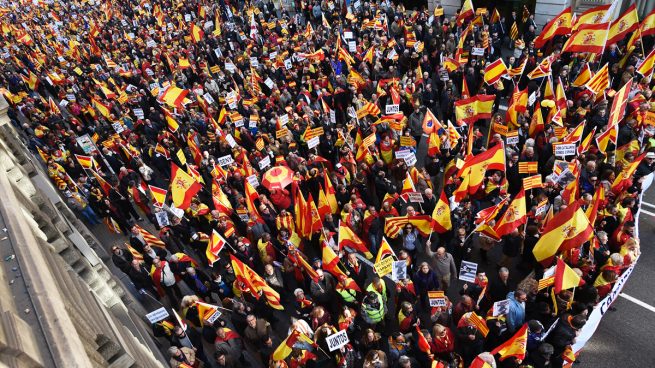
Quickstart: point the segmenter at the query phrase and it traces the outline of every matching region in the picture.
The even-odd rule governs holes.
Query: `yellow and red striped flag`
[[[607,128],[616,126],[623,119],[627,105],[629,96],[631,89],[633,79],[630,79],[614,96],[611,108],[609,112],[608,119],[609,117]]]
[[[226,241],[216,230],[212,230],[212,234],[207,245],[206,252],[206,256],[208,260],[210,266],[220,259],[219,254],[225,245]]]
[[[533,174],[538,172],[538,162],[534,161],[530,162],[519,162],[518,165],[518,169],[520,174]]]
[[[562,52],[586,52],[599,54],[603,51],[608,35],[608,28],[609,23],[599,23],[583,24],[579,26],[576,32],[572,34],[570,38],[566,42],[563,47]]]
[[[536,188],[540,188],[543,186],[542,179],[541,175],[537,174],[538,175],[534,175],[524,178],[523,179],[523,189],[528,190]]]
[[[541,279],[538,282],[538,291],[539,291],[552,285],[553,285],[554,281],[554,276],[553,278],[552,276],[547,278]]]
[[[640,29],[642,37],[651,35],[655,34],[655,9],[652,11],[647,15],[645,17],[641,23]]]
[[[147,185],[151,193],[154,206],[159,207],[161,208],[165,202],[166,197],[167,193],[167,190],[151,185]]]
[[[524,224],[527,220],[527,215],[525,194],[525,190],[532,188],[523,187],[510,203],[500,219],[499,219],[494,228],[496,234],[501,237],[510,233],[515,229]],[[541,175],[537,175],[541,179]]]
[[[592,92],[596,95],[602,94],[605,90],[610,87],[608,62],[590,79],[585,86]]]
[[[589,63],[585,63],[585,64],[581,69],[576,78],[572,83],[571,85],[575,87],[581,87],[588,83],[592,77],[594,75],[593,74],[590,68]]]
[[[492,355],[499,354],[500,356],[500,361],[503,361],[509,357],[514,357],[520,361],[524,359],[526,355],[527,344],[528,334],[528,325],[526,322],[511,338],[490,352]]]
[[[639,26],[639,21],[635,2],[620,17],[612,22],[609,30],[608,39],[606,44],[611,44],[616,43],[627,36],[627,34],[636,30]]]
[[[580,246],[589,239],[589,236],[594,232],[587,217],[580,207],[580,204],[576,201],[560,212],[546,223],[542,235],[533,249],[533,253],[537,261],[545,263],[551,260],[553,256],[559,252],[563,252]]]
[[[594,136],[596,131],[596,127],[594,127],[592,131],[587,135],[577,148],[577,151],[579,155],[580,155],[587,151],[591,145]]]
[[[568,7],[559,14],[544,26],[542,31],[536,39],[534,40],[535,46],[538,49],[543,47],[546,43],[548,41],[558,35],[563,35],[571,33],[572,19],[573,15],[571,7]]]
[[[516,40],[519,38],[519,34],[518,27],[516,21],[512,24],[512,25],[510,29],[510,36],[512,40]]]
[[[204,36],[204,31],[199,26],[192,22],[190,30],[191,37],[194,43],[197,43],[201,41]]]
[[[617,130],[618,126],[614,126],[610,127],[608,125],[608,129],[601,133],[596,139],[596,144],[598,148],[601,152],[605,153],[610,142],[616,143],[617,134]]]
[[[508,73],[507,68],[502,58],[500,58],[495,61],[489,64],[485,67],[483,79],[488,85],[492,85],[496,83],[500,78]]]
[[[202,189],[202,185],[196,181],[193,177],[180,168],[175,163],[171,162],[171,177],[170,188],[173,202],[177,208],[184,209],[188,208],[191,203],[192,198]]]
[[[93,165],[94,165],[94,161],[92,156],[87,156],[79,155],[75,154],[76,159],[82,168],[87,169],[92,169]]]
[[[592,8],[586,11],[579,16],[573,26],[573,31],[578,30],[580,26],[591,24],[599,24],[604,19],[608,9],[610,8],[611,4],[607,4]]]
[[[640,64],[637,68],[636,71],[644,77],[650,77],[653,71],[653,68],[655,64],[655,49],[653,49],[648,55]]]
[[[489,329],[486,324],[486,321],[475,313],[476,312],[470,312],[467,319],[469,323],[470,323],[485,337],[489,334]]]
[[[165,248],[166,246],[164,242],[140,226],[136,224],[134,226],[145,240],[147,245],[154,247]]]
[[[358,251],[363,254],[369,259],[373,257],[363,241],[347,226],[341,223],[338,230],[338,243],[340,250],[345,246],[353,249]]]
[[[464,24],[465,20],[466,20],[471,17],[473,17],[475,13],[473,5],[472,0],[464,0],[462,7],[456,19],[456,23],[460,26]]]
[[[188,94],[190,90],[183,89],[173,86],[168,86],[159,97],[159,101],[171,107],[174,107],[180,109],[184,100]]]

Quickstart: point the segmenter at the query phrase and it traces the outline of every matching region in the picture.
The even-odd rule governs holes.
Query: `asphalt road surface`
[[[620,296],[613,305],[617,310],[605,314],[596,332],[579,355],[580,364],[576,367],[612,368],[617,367],[655,367],[655,351],[654,347],[655,331],[655,265],[655,190],[652,185],[643,198],[642,210],[639,220],[639,228],[642,254]]]

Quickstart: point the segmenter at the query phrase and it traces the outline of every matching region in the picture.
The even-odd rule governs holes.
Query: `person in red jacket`
[[[289,191],[285,189],[272,189],[269,197],[271,201],[277,208],[282,209],[288,209],[291,205],[291,200]]]
[[[432,339],[431,344],[431,351],[437,358],[448,361],[452,361],[452,354],[455,348],[455,338],[453,333],[451,329],[440,324],[435,324],[433,327]]]

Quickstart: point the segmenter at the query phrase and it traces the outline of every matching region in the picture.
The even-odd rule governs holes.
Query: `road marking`
[[[655,208],[655,204],[647,203],[649,202],[642,201],[642,204],[652,208]]]
[[[651,311],[651,312],[655,312],[655,307],[644,302],[638,299],[628,295],[624,293],[621,293],[620,296],[642,307]]]
[[[640,211],[640,212],[650,216],[655,217],[655,213],[645,210],[642,208]]]

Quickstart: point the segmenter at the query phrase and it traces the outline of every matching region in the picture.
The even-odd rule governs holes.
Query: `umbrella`
[[[270,169],[263,175],[262,180],[262,185],[271,190],[278,189],[282,189],[288,185],[292,183],[293,179],[294,172],[287,167],[283,166],[275,166]]]

